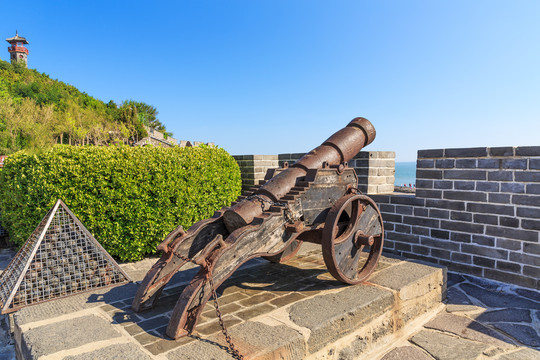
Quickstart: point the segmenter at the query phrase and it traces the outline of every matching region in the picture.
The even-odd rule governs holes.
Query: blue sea
[[[395,162],[395,186],[403,186],[405,183],[408,187],[410,184],[414,185],[416,180],[416,162]]]

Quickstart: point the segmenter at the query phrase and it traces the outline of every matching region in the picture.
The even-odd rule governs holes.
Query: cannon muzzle
[[[231,232],[251,223],[255,217],[260,216],[265,209],[269,208],[272,202],[276,202],[293,188],[298,180],[304,177],[309,169],[317,169],[322,168],[324,163],[331,165],[339,165],[350,160],[364,147],[371,143],[375,138],[376,132],[374,126],[365,118],[357,117],[346,126],[331,136],[319,146],[305,155],[293,165],[275,176],[254,193],[259,197],[255,199],[247,199],[233,206],[224,213],[223,218],[227,230]]]

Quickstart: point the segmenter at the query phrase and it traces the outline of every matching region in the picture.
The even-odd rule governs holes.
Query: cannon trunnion
[[[137,292],[132,307],[135,311],[141,311],[152,307],[171,278],[187,261],[200,265],[200,270],[182,292],[172,314],[166,333],[176,339],[191,333],[204,306],[219,285],[232,275],[237,268],[252,258],[263,257],[274,262],[283,262],[293,257],[299,250],[303,242],[321,243],[324,260],[330,273],[338,280],[350,284],[357,284],[366,280],[376,267],[383,248],[384,233],[382,217],[375,203],[368,197],[358,191],[358,179],[354,169],[347,167],[347,162],[375,138],[375,130],[369,121],[363,118],[356,118],[321,145],[306,155],[290,168],[286,163],[283,168],[269,170],[264,180],[239,197],[235,203],[216,212],[212,218],[199,221],[186,231],[179,227],[169,234],[157,248],[164,253],[146,275]]]

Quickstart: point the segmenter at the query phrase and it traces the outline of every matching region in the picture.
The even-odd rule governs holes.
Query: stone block
[[[440,180],[435,180],[433,183],[433,187],[436,189],[452,189],[453,187],[453,183],[452,181]],[[418,183],[418,181],[416,182]],[[417,185],[418,188],[418,184]]]
[[[419,179],[442,179],[443,174],[442,170],[429,170],[417,169],[416,174],[417,181]]]
[[[390,184],[377,185],[377,194],[392,193],[394,190],[394,186],[393,182]],[[371,194],[373,193],[369,193],[367,194]]]
[[[417,153],[417,157],[418,159],[429,158],[442,158],[444,155],[444,149],[431,149],[429,150],[419,150]]]
[[[123,300],[132,300],[139,285],[132,283],[111,288],[97,289],[90,293],[83,293],[78,295],[62,298],[28,307],[22,308],[14,314],[14,320],[19,325],[24,325],[33,322],[48,319],[52,317],[59,316],[78,311],[108,304]]]
[[[96,316],[90,315],[49,324],[29,329],[22,334],[21,341],[21,348],[24,358],[29,359],[34,359],[63,350],[75,348],[90,343],[122,336],[111,327],[109,322]]]
[[[511,195],[509,194],[501,194],[489,193],[488,196],[488,202],[493,203],[506,204],[510,204],[511,199]]]
[[[151,360],[151,357],[149,356],[141,350],[135,344],[129,343],[124,344],[117,344],[89,352],[83,353],[83,354],[64,357],[63,360],[84,360],[107,359],[119,359],[142,360]]]
[[[467,180],[487,180],[487,172],[484,170],[444,170],[444,179]]]
[[[419,169],[425,169],[434,168],[435,164],[435,160],[431,159],[418,159],[416,164],[416,168]],[[442,160],[437,160],[440,161]]]
[[[229,332],[240,352],[248,358],[261,360],[282,359],[301,359],[305,358],[305,344],[303,336],[297,331],[289,327],[281,325],[276,326],[272,326],[259,322],[248,321],[232,328]],[[217,338],[221,344],[225,341],[223,337],[220,333]]]
[[[539,170],[540,168],[540,159],[536,158],[534,159],[529,159],[529,169],[532,170]]]
[[[439,159],[435,161],[435,167],[438,168],[445,169],[454,168],[456,165],[456,161],[453,159]]]
[[[447,313],[443,313],[423,326],[426,328],[436,330],[443,332],[452,333],[462,338],[474,341],[481,343],[504,348],[512,348],[513,345],[510,339],[503,336],[499,333],[477,322],[466,317]]]
[[[540,146],[518,146],[516,149],[516,156],[540,156]]]
[[[502,162],[502,168],[505,169],[519,169],[523,170],[527,169],[527,159],[503,159]]]
[[[418,348],[413,346],[402,346],[394,349],[389,352],[382,357],[381,360],[405,360],[409,359],[420,360],[429,360],[433,359],[424,352]]]
[[[416,191],[416,196],[420,198],[426,198],[437,199],[441,199],[442,197],[442,191],[440,190],[435,190],[419,189],[419,187]]]
[[[538,231],[523,230],[519,229],[506,228],[491,226],[486,226],[486,235],[488,235],[500,237],[504,237],[513,239],[526,241],[533,242],[538,242]]]
[[[487,155],[487,148],[483,147],[479,147],[475,148],[458,148],[444,149],[444,156],[447,157],[455,157],[459,158],[464,157],[486,157]]]
[[[396,291],[401,301],[405,301],[419,297],[432,291],[441,288],[445,286],[444,280],[446,276],[446,268],[430,266],[412,262],[405,262],[383,270],[372,276],[369,281],[373,283]]]
[[[492,156],[514,156],[514,148],[512,147],[491,147],[493,148],[489,148],[489,155]]]
[[[540,182],[540,171],[530,172],[525,171],[521,172],[516,172],[514,173],[515,181],[520,182]]]
[[[383,311],[389,310],[393,304],[393,296],[390,291],[370,286],[352,286],[336,293],[321,295],[302,301],[291,306],[289,316],[296,325],[308,328],[311,332],[308,341],[308,349],[309,353],[315,352],[345,335],[377,316]]]
[[[480,182],[476,182],[476,189],[477,191],[494,192],[498,192],[500,188],[500,187],[499,183],[495,182],[484,182],[478,181]]]
[[[166,358],[170,360],[206,360],[211,359],[228,360],[232,360],[235,358],[230,354],[222,346],[216,346],[215,342],[209,341],[192,341],[185,345],[167,353]]]
[[[430,330],[423,330],[411,338],[410,341],[423,349],[435,358],[442,360],[475,359],[477,359],[484,351],[488,349],[489,345],[480,343],[473,341],[464,339]]]
[[[488,181],[513,181],[514,175],[515,174],[511,171],[489,171],[488,174]]]
[[[478,159],[477,162],[477,167],[483,169],[498,169],[502,167],[502,161],[499,159]]]
[[[501,183],[500,190],[501,192],[512,193],[525,193],[525,184],[513,182],[509,183]]]
[[[483,192],[473,191],[453,191],[447,190],[449,191],[444,191],[443,196],[444,199],[453,200],[474,201],[479,202],[487,202],[487,194]]]
[[[477,160],[475,159],[457,159],[456,162],[455,167],[459,169],[472,169],[477,167]]]
[[[467,203],[467,211],[472,212],[483,213],[514,216],[514,207],[512,206],[497,205],[477,203]]]
[[[449,213],[451,213],[447,210],[444,210],[440,209],[430,208],[429,211],[429,217],[433,218],[444,219],[449,219]]]
[[[456,211],[451,211],[450,214],[450,219],[454,220],[463,221],[469,222],[472,221],[472,214],[468,212]]]

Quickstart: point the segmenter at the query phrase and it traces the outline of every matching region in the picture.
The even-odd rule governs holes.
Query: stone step
[[[247,359],[358,359],[391,343],[394,338],[401,336],[414,321],[439,307],[446,290],[446,269],[439,267],[429,266],[396,258],[382,257],[375,272],[366,284],[352,286],[334,280],[326,270],[319,246],[316,251],[306,252],[281,265],[256,259],[242,267],[218,289],[220,307],[234,344]],[[175,341],[165,337],[164,331],[180,292],[197,270],[193,269],[177,273],[153,309],[137,314],[129,309],[137,284],[130,284],[92,294],[83,294],[21,309],[14,316],[16,348],[20,359],[58,358],[83,359],[106,358],[155,359],[233,359],[223,347],[226,343],[219,327],[211,301],[207,304],[195,329],[195,334]],[[146,268],[131,264],[122,265],[134,279],[140,280],[152,262],[144,261]]]

